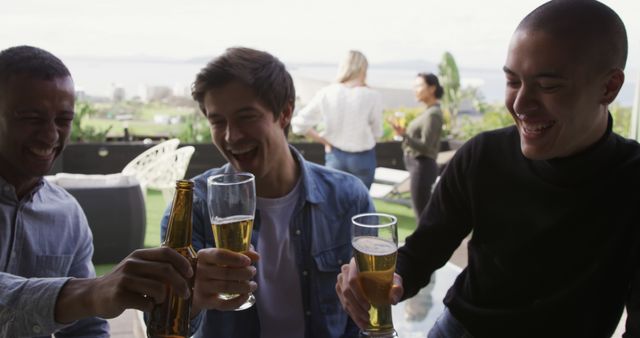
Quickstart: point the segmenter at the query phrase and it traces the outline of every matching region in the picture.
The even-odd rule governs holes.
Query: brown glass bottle
[[[166,235],[162,246],[174,249],[190,261],[195,273],[196,263],[196,253],[192,247],[192,214],[193,192],[193,181],[187,180],[177,180],[176,187]],[[173,289],[168,286],[167,300],[161,304],[157,304],[152,310],[147,327],[147,337],[152,338],[184,338],[189,337],[189,325],[191,313],[192,297],[185,299],[175,294]],[[190,280],[191,294],[193,294],[194,277]]]

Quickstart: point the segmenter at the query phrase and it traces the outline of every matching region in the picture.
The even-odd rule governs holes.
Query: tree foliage
[[[208,121],[198,109],[195,109],[192,114],[185,115],[183,125],[180,132],[177,136],[183,143],[206,143],[210,142],[211,138],[210,130]]]
[[[444,90],[443,96],[441,100],[441,104],[443,112],[445,115],[445,129],[450,130],[454,130],[456,127],[456,122],[461,98],[460,85],[460,77],[458,67],[454,58],[450,52],[445,52],[439,65],[438,64],[439,74],[439,79]]]
[[[106,136],[112,127],[111,125],[105,129],[99,129],[93,126],[86,124],[86,120],[93,116],[97,115],[97,110],[88,102],[80,101],[75,104],[75,115],[72,122],[71,137],[70,135],[71,141],[78,142],[102,142],[106,141]]]

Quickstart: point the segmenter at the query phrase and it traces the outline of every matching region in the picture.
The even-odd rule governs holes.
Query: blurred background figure
[[[438,174],[438,167],[436,161],[440,145],[443,123],[443,114],[440,108],[439,100],[442,96],[444,91],[440,84],[437,76],[431,73],[421,73],[416,77],[414,86],[416,99],[426,105],[426,110],[413,119],[405,129],[404,122],[396,116],[389,121],[396,135],[402,138],[402,144],[405,166],[410,174],[410,188],[413,208],[417,220],[425,208],[431,196],[432,189]],[[431,295],[435,282],[435,274],[432,274],[429,284],[416,295],[407,301],[405,307],[405,318],[410,321],[420,321],[425,318],[433,303]]]
[[[417,220],[430,199],[433,184],[438,174],[438,167],[436,161],[439,150],[443,124],[443,114],[440,108],[440,100],[444,91],[440,84],[437,76],[431,73],[420,73],[416,78],[414,87],[416,99],[426,105],[426,110],[413,119],[406,128],[398,118],[389,120],[396,135],[402,137],[405,167],[410,172],[411,182],[410,190],[414,212]]]
[[[368,63],[366,58],[360,51],[349,51],[346,57],[339,66],[337,82],[320,90],[309,103],[296,114],[292,121],[292,129],[294,133],[305,135],[315,141],[323,144],[325,148],[325,162],[326,166],[353,174],[362,180],[368,189],[373,181],[376,164],[376,157],[375,150],[376,140],[382,136],[382,113],[383,109],[381,95],[376,91],[367,86],[366,81]]]

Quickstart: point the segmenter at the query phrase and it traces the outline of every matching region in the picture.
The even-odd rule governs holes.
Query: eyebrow
[[[502,66],[504,67],[502,68],[504,73],[511,75],[516,75],[515,72],[514,72],[506,66]]]
[[[41,109],[37,108],[22,108],[24,109],[19,109],[12,112],[12,116],[19,117],[23,115],[30,114],[42,115],[47,114],[47,112]],[[56,111],[55,114],[61,114],[64,116],[69,116],[69,115],[73,117],[75,116],[75,110],[61,109],[63,110]]]
[[[545,71],[535,74],[534,78],[545,78],[556,79],[565,80],[566,78],[555,71]],[[516,76],[518,74],[506,66],[503,66],[503,70],[507,75]]]
[[[234,111],[233,114],[236,114],[246,112],[253,111],[256,109],[252,106],[244,106],[246,107],[242,107]],[[212,116],[221,115],[215,111],[212,112],[208,113],[207,112],[207,116]]]
[[[251,112],[257,110],[252,106],[245,106],[247,107],[242,107],[233,112],[235,113],[234,114],[242,113],[247,112]]]

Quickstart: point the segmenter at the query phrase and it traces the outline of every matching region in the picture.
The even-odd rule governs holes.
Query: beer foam
[[[397,246],[391,241],[383,239],[377,237],[367,236],[359,236],[361,237],[356,237],[352,240],[352,244],[355,249],[359,251],[370,255],[379,256],[388,255],[393,253],[397,251]]]
[[[230,223],[246,221],[252,221],[255,217],[251,215],[233,215],[235,216],[223,217],[213,217],[213,219],[212,223],[217,225],[221,225]]]

